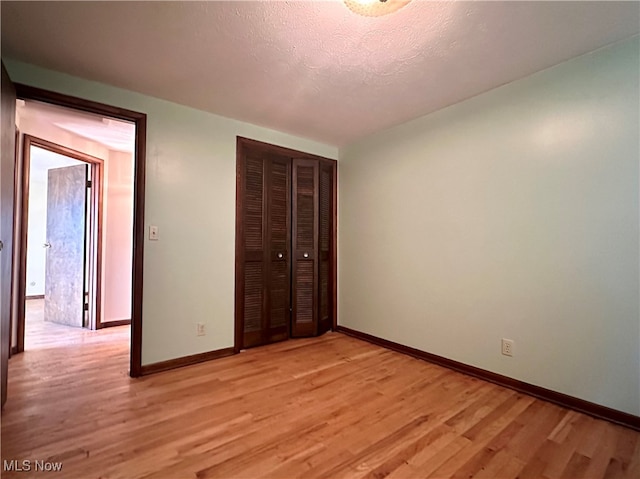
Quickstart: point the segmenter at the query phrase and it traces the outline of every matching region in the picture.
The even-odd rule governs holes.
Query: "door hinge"
[[[92,187],[92,182],[91,180],[87,180],[86,186],[89,188]]]
[[[89,305],[88,303],[84,303],[83,311],[84,309],[84,311],[88,311],[89,309]]]

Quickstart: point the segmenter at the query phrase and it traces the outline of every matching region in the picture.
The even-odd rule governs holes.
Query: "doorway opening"
[[[105,160],[25,133],[23,140],[22,160],[23,168],[23,182],[22,207],[26,238],[26,262],[22,261],[20,284],[25,284],[24,303],[19,305],[17,340],[17,352],[24,350],[30,331],[26,323],[35,322],[33,331],[42,332],[42,321],[73,327],[98,329],[102,326],[103,218]],[[29,129],[38,129],[31,123]],[[56,130],[48,132],[55,137]],[[132,210],[132,200],[128,206]]]
[[[109,337],[130,338],[129,361],[129,376],[136,377],[141,375],[142,280],[144,219],[144,191],[146,118],[144,114],[22,85],[16,83],[18,146],[16,155],[15,230],[17,260],[12,282],[13,313],[12,354],[24,351],[27,315],[30,308],[48,327],[73,329],[83,343],[91,331],[111,326],[124,326],[125,335],[109,333]],[[31,168],[39,161],[34,158],[44,156],[62,161],[46,166],[46,187],[38,192],[41,208],[47,211],[40,218],[40,237],[32,231],[29,203],[34,184]],[[52,125],[61,135],[61,140],[43,134],[28,121],[19,121],[20,109],[31,107],[51,115],[48,128]],[[39,171],[41,183],[45,173]],[[32,260],[31,256],[40,256],[40,260]],[[77,143],[68,141],[73,137]]]
[[[16,122],[22,134],[22,182],[21,215],[22,237],[19,243],[24,253],[20,256],[16,352],[23,352],[31,331],[34,344],[47,344],[47,334],[55,335],[61,343],[74,343],[77,335],[72,328],[100,329],[104,327],[129,325],[131,320],[131,286],[133,226],[133,155],[135,143],[135,126],[130,123],[35,102],[18,100],[16,111]],[[32,134],[47,136],[47,140]],[[48,324],[58,325],[56,330]]]

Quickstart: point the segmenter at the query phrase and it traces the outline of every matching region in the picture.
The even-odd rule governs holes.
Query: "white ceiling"
[[[415,0],[391,15],[376,18],[358,17],[339,0],[322,1],[116,2],[2,2],[2,55],[260,125],[339,146],[388,127],[431,112],[603,46],[634,35],[640,31],[640,2],[567,2],[436,2]]]
[[[16,111],[21,120],[47,124],[61,129],[81,137],[98,143],[111,150],[133,153],[135,145],[135,125],[129,122],[108,118],[92,114],[35,101],[25,101],[19,100]]]

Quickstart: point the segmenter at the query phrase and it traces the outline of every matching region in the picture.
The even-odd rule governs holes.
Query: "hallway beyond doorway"
[[[113,343],[113,347],[117,349],[123,349],[125,355],[128,355],[130,332],[130,326],[126,325],[94,331],[83,328],[78,328],[44,321],[44,299],[30,299],[25,302],[26,312],[25,350],[31,353],[47,349],[47,361],[52,349],[60,350],[61,359],[67,358],[69,353],[65,351],[65,347],[76,344],[96,344]],[[123,370],[127,370],[126,356],[122,366]],[[54,362],[57,358],[50,357]],[[29,358],[26,362],[31,362]]]

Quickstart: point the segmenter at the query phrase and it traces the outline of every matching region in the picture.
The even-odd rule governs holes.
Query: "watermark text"
[[[24,460],[3,460],[2,470],[6,472],[12,471],[15,472],[58,472],[62,470],[63,464],[62,462],[55,462],[43,460],[30,460],[26,459]]]

